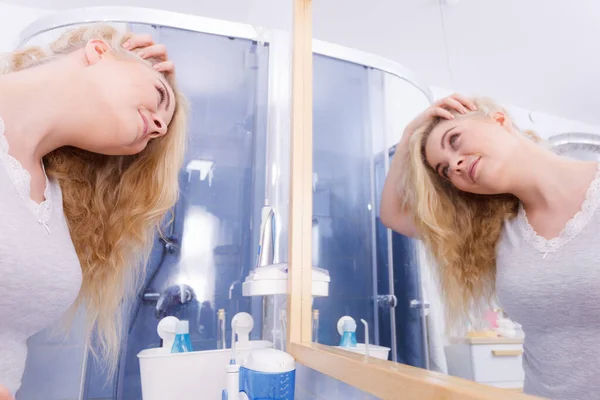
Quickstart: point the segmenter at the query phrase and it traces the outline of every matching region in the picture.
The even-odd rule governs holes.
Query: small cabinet
[[[454,376],[471,380],[480,383],[503,388],[523,389],[524,373],[522,365],[523,345],[522,339],[497,338],[483,339],[473,339],[454,340],[446,349],[446,354],[449,374]]]

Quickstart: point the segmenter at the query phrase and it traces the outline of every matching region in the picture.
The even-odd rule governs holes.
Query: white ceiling
[[[443,8],[449,53],[449,65],[454,86],[463,90],[491,95],[503,100],[558,115],[595,124],[600,124],[600,47],[597,42],[600,37],[600,3],[596,0],[465,0],[456,6]]]
[[[314,34],[316,38],[374,53],[404,64],[430,84],[470,93],[491,96],[502,102],[585,122],[600,125],[600,58],[600,1],[593,0],[452,0],[453,5],[441,5],[442,0],[313,0],[314,14]],[[123,5],[165,9],[217,18],[276,27],[289,26],[286,11],[287,7],[283,0],[135,0],[120,0],[118,4],[100,0],[0,0],[10,4],[55,9],[104,5]]]

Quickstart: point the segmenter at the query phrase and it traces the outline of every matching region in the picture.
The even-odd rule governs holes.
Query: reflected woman
[[[172,62],[168,60],[164,46],[154,44],[150,37],[125,34],[105,25],[91,25],[69,31],[45,48],[30,48],[7,55],[6,69],[0,77],[0,322],[0,390],[5,398],[11,399],[20,386],[26,358],[26,338],[56,321],[68,310],[84,307],[88,330],[97,327],[102,360],[114,372],[120,343],[121,319],[120,306],[134,291],[137,279],[141,276],[157,229],[178,197],[178,173],[183,159],[185,138],[186,102],[175,86]]]
[[[408,125],[399,144],[385,183],[381,207],[381,220],[390,228],[405,235],[421,238],[435,260],[450,327],[466,326],[471,317],[480,315],[495,297],[511,317],[523,326],[525,337],[523,361],[526,393],[553,399],[572,399],[595,398],[600,390],[600,347],[597,342],[600,331],[600,234],[600,175],[598,163],[573,160],[555,154],[535,135],[521,131],[502,107],[488,99],[453,95],[435,103]]]

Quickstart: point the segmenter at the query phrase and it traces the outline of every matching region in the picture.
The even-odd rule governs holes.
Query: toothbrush
[[[232,359],[230,359],[230,364],[235,365],[237,356],[236,351],[236,336],[235,338],[236,333],[237,321],[233,321],[232,324],[231,347],[232,345]]]
[[[222,398],[226,400],[233,400],[238,399],[239,395],[239,366],[236,361],[236,348],[235,339],[236,323],[232,323],[232,355],[229,364],[226,368],[227,375],[226,376],[226,388],[225,393],[222,394]]]

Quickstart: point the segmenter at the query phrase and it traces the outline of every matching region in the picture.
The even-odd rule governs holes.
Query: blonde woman
[[[460,325],[484,309],[495,296],[510,316],[522,325],[526,336],[524,347],[525,393],[564,400],[597,398],[600,391],[600,254],[600,176],[598,163],[578,161],[562,157],[547,149],[535,135],[521,132],[504,109],[490,100],[453,95],[434,104],[408,126],[399,145],[385,184],[381,209],[382,222],[402,234],[421,237],[436,260],[449,324]]]
[[[121,320],[120,306],[134,288],[136,280],[141,274],[156,231],[178,196],[178,172],[183,160],[185,137],[185,101],[175,86],[172,62],[168,60],[164,46],[154,44],[149,37],[121,33],[106,25],[92,25],[69,31],[46,48],[30,48],[8,55],[4,73],[0,76],[0,381],[5,397],[10,399],[19,388],[26,358],[26,338],[59,319],[68,309],[84,306],[89,327],[98,329],[103,358],[112,371],[117,361]]]

